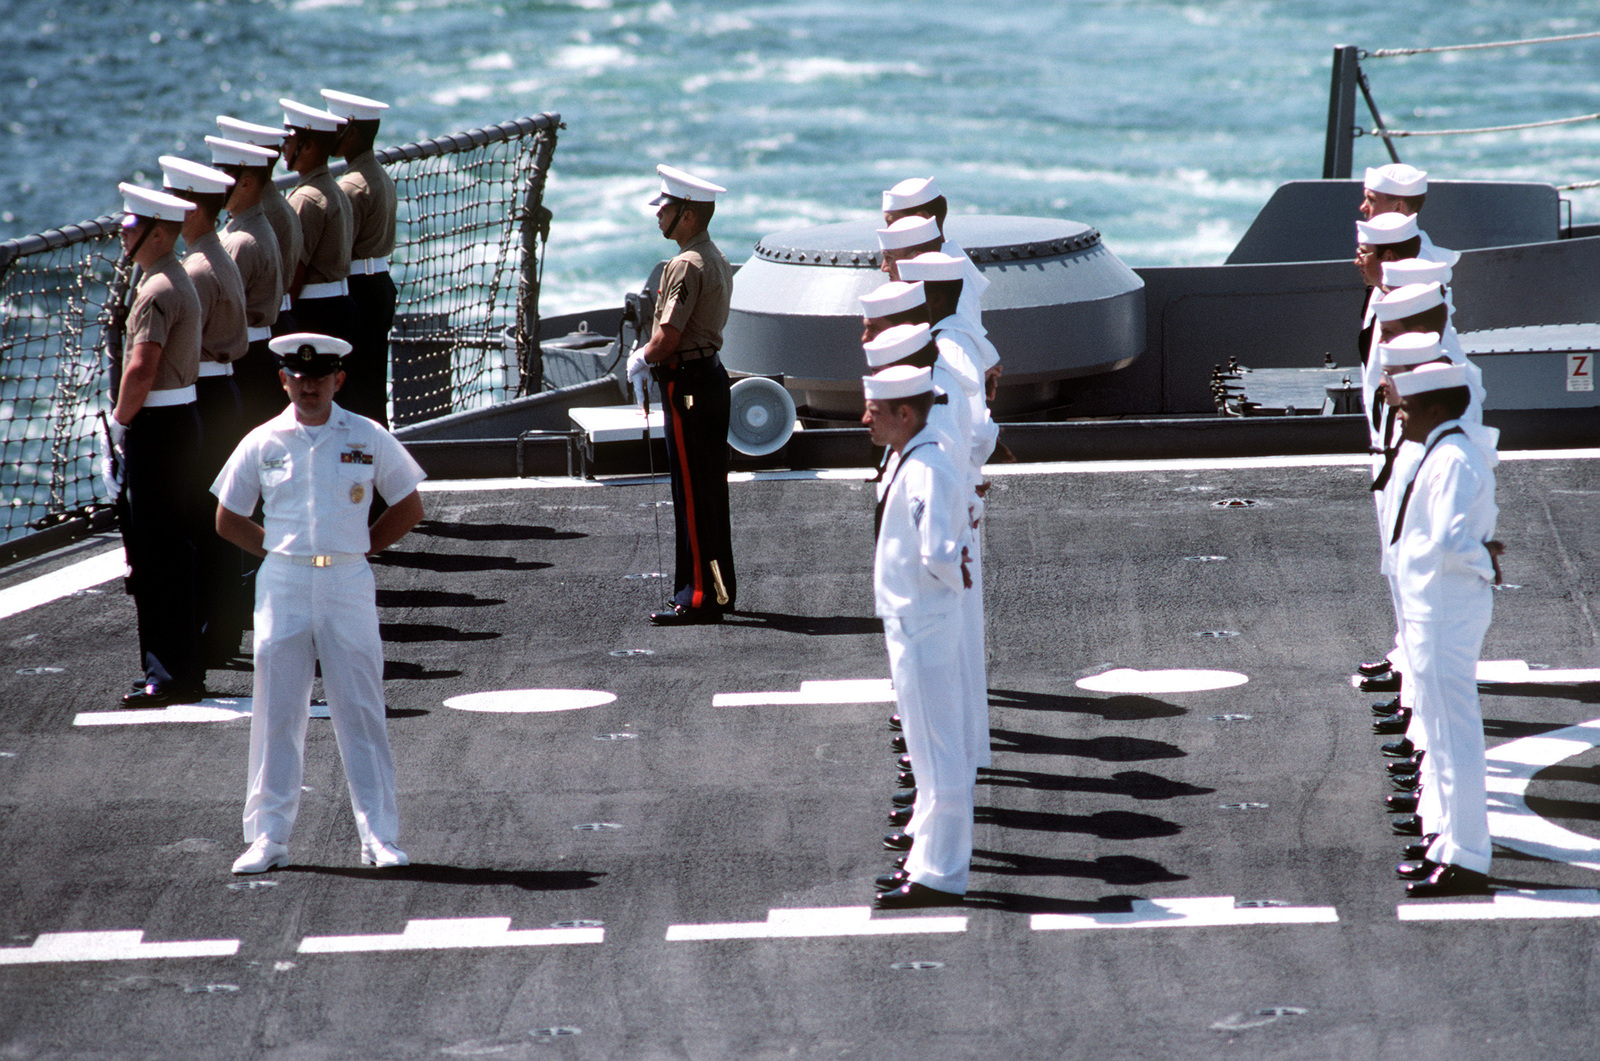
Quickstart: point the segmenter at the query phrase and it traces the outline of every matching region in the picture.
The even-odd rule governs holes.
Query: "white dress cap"
[[[886,212],[912,209],[939,198],[942,194],[933,177],[926,178],[910,178],[902,181],[882,193],[882,210]]]
[[[888,228],[876,230],[881,250],[895,250],[937,242],[942,243],[942,236],[937,223],[934,219],[917,216],[909,216],[895,221]]]
[[[875,369],[900,361],[925,349],[933,343],[931,327],[926,324],[902,324],[889,328],[865,344],[863,348],[869,366]]]
[[[235,183],[235,179],[220,171],[177,156],[163,155],[158,160],[163,171],[165,188],[173,191],[203,194],[225,194]]]
[[[890,367],[872,375],[862,377],[865,400],[889,400],[907,398],[929,392],[933,389],[931,369],[905,365]]]
[[[214,166],[266,167],[279,157],[279,152],[271,148],[263,147],[250,143],[207,135],[205,141],[212,151],[212,162]]]
[[[1411,371],[1391,378],[1398,396],[1404,397],[1426,392],[1464,387],[1468,386],[1465,366],[1457,364],[1423,364]]]
[[[279,103],[284,112],[284,123],[286,127],[305,129],[316,131],[336,131],[344,125],[346,119],[328,111],[308,106],[286,98],[280,98]]]
[[[1453,273],[1451,266],[1446,263],[1417,258],[1382,263],[1382,283],[1385,287],[1394,288],[1416,283],[1438,283],[1445,285],[1450,283]]]
[[[926,304],[925,291],[921,283],[891,281],[880,286],[868,294],[859,297],[865,319],[873,319],[886,317]]]
[[[658,206],[672,200],[687,200],[693,202],[714,202],[717,195],[727,189],[674,167],[658,163],[656,170],[661,179],[659,194],[647,205]]]
[[[1406,318],[1444,304],[1443,289],[1439,283],[1411,284],[1392,290],[1380,300],[1375,308],[1378,321],[1392,321]]]
[[[1385,368],[1421,365],[1447,356],[1440,342],[1441,336],[1436,332],[1405,333],[1379,345],[1381,363]]]
[[[227,116],[218,115],[215,122],[220,129],[232,139],[264,147],[279,148],[286,134],[285,129],[245,121]]]
[[[295,332],[274,337],[269,340],[269,348],[272,353],[279,355],[296,353],[303,346],[310,346],[315,354],[323,355],[344,356],[349,354],[353,349],[350,343],[342,339],[324,334],[309,332]]]
[[[1387,213],[1374,216],[1370,221],[1356,221],[1358,244],[1377,246],[1399,243],[1417,237],[1419,232],[1415,216],[1396,213]]]
[[[957,281],[963,279],[964,259],[937,252],[926,252],[912,258],[903,260],[898,265],[899,274],[904,281]]]
[[[320,93],[326,103],[328,111],[341,117],[357,120],[380,120],[384,111],[390,108],[388,104],[359,95],[323,88]]]
[[[125,227],[133,225],[137,217],[181,222],[189,211],[196,209],[195,204],[163,191],[159,191],[124,182],[117,185],[124,198],[124,208],[128,216],[122,221]]]
[[[1365,172],[1364,187],[1377,193],[1400,197],[1409,197],[1423,195],[1427,192],[1427,173],[1409,165],[1401,163],[1392,163],[1377,167],[1368,168]]]

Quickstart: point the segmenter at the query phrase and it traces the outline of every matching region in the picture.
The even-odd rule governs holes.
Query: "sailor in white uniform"
[[[969,320],[973,327],[982,330],[980,298],[990,284],[958,244],[944,236],[944,226],[948,211],[948,202],[932,177],[905,179],[882,193],[882,208],[886,225],[891,226],[903,217],[918,216],[932,219],[938,225],[941,241],[937,251],[962,260],[962,277],[965,282],[958,312]]]
[[[366,559],[402,538],[424,515],[417,489],[425,474],[394,437],[372,421],[339,408],[332,397],[345,378],[339,362],[351,347],[344,340],[312,333],[293,333],[272,339],[292,406],[246,435],[214,483],[217,532],[252,555],[266,557],[258,573],[254,628],[255,672],[244,837],[251,845],[232,866],[235,874],[256,873],[286,864],[301,791],[306,727],[315,664],[319,662],[360,840],[360,862],[381,867],[406,866],[408,856],[396,845],[399,827],[392,756],[386,732],[382,653],[372,571]],[[375,491],[391,506],[369,527],[368,514]],[[264,525],[249,519],[258,498],[264,505]]]
[[[1495,500],[1496,430],[1461,419],[1470,401],[1465,372],[1460,365],[1427,364],[1393,378],[1406,438],[1424,448],[1397,504],[1391,538],[1417,713],[1428,729],[1430,775],[1438,787],[1439,814],[1427,827],[1436,834],[1421,864],[1401,864],[1400,875],[1414,878],[1406,892],[1413,897],[1484,892],[1491,856],[1485,785],[1485,744],[1476,683],[1477,662],[1492,613],[1492,585],[1499,581],[1500,543],[1492,540],[1498,512]]]
[[[1417,216],[1423,208],[1428,188],[1427,172],[1400,162],[1366,169],[1364,176],[1362,202],[1359,210],[1364,219],[1371,220],[1384,213],[1396,213]],[[1459,252],[1435,246],[1424,231],[1420,231],[1422,245],[1417,257],[1453,266],[1460,258]]]
[[[967,561],[970,538],[962,480],[926,422],[935,394],[931,370],[902,364],[863,379],[867,407],[862,419],[875,443],[889,447],[898,459],[883,499],[874,560],[875,611],[883,619],[892,680],[909,751],[916,766],[918,784],[912,830],[914,841],[905,865],[906,883],[879,893],[875,905],[886,910],[960,903],[966,891],[972,850],[973,780],[962,717],[961,640],[963,632],[960,599],[970,585]]]

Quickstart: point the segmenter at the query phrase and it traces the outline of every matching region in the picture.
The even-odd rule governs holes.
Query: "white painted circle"
[[[523,689],[482,692],[453,697],[444,701],[444,707],[465,711],[503,713],[539,713],[577,710],[605,705],[617,700],[615,694],[601,691],[572,689]]]
[[[1075,686],[1088,691],[1142,695],[1205,691],[1229,688],[1245,684],[1249,680],[1246,675],[1229,671],[1180,669],[1143,671],[1127,668],[1118,668],[1078,680]]]

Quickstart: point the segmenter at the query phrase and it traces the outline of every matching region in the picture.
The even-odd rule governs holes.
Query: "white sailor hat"
[[[1380,360],[1383,367],[1387,368],[1419,365],[1438,360],[1447,356],[1440,343],[1441,337],[1437,332],[1404,333],[1379,345]]]
[[[900,261],[898,266],[899,274],[904,281],[957,281],[963,278],[964,259],[938,252],[926,252],[911,258]]]
[[[117,185],[124,198],[124,208],[127,215],[123,221],[124,228],[133,225],[139,217],[181,222],[189,211],[196,209],[195,204],[166,192],[148,188],[124,182]]]
[[[1394,288],[1417,283],[1439,283],[1445,285],[1450,283],[1453,271],[1449,264],[1420,258],[1413,258],[1382,263],[1382,283],[1385,287]]]
[[[279,152],[271,148],[260,146],[250,143],[208,135],[204,138],[207,145],[212,149],[212,166],[266,167],[279,157]]]
[[[224,194],[234,185],[234,178],[218,170],[177,156],[163,155],[158,160],[164,175],[164,185],[167,190],[200,194]]]
[[[904,180],[882,193],[882,210],[886,212],[912,209],[939,198],[942,194],[933,177],[926,178],[912,178]]]
[[[886,366],[922,351],[933,342],[930,325],[918,323],[897,325],[887,329],[863,346],[868,365],[874,369]]]
[[[1375,246],[1399,243],[1417,237],[1419,232],[1415,216],[1392,212],[1376,215],[1370,221],[1356,221],[1357,241],[1361,245]]]
[[[1380,193],[1398,197],[1410,197],[1424,195],[1427,190],[1427,173],[1409,165],[1401,163],[1392,163],[1377,167],[1371,167],[1365,170],[1364,188]]]
[[[925,289],[920,282],[891,281],[878,287],[868,294],[859,297],[864,317],[870,319],[884,318],[926,304]]]
[[[315,131],[336,131],[344,125],[346,119],[331,112],[302,104],[287,98],[280,98],[279,103],[284,113],[284,126],[291,128],[309,129]]]
[[[1457,388],[1468,386],[1465,366],[1458,364],[1424,364],[1407,373],[1392,377],[1393,387],[1401,398],[1425,392]]]
[[[673,200],[687,200],[693,202],[714,202],[718,193],[725,192],[727,189],[674,167],[658,163],[656,170],[661,179],[659,194],[647,205],[658,206]]]
[[[285,129],[241,120],[227,116],[220,115],[215,118],[218,127],[232,139],[259,146],[277,149],[282,143],[286,134]]]
[[[931,370],[925,367],[904,365],[889,367],[880,372],[862,378],[865,400],[887,400],[907,398],[930,392],[933,388]]]
[[[938,223],[932,218],[917,216],[909,216],[895,221],[886,228],[876,230],[881,250],[895,250],[942,241]]]
[[[307,332],[286,333],[270,339],[268,345],[283,370],[291,375],[313,377],[328,375],[342,368],[342,358],[351,352],[352,346],[343,339],[319,333]]]
[[[390,108],[388,104],[362,96],[330,89],[321,89],[320,93],[326,103],[328,111],[343,118],[358,120],[380,120],[384,111]]]
[[[1406,318],[1444,304],[1443,289],[1439,283],[1411,284],[1395,289],[1384,296],[1375,307],[1378,321],[1392,321]]]

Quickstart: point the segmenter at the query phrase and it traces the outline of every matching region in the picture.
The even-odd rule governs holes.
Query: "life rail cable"
[[[1467,129],[1427,130],[1399,130],[1380,128],[1369,130],[1357,127],[1353,132],[1358,136],[1371,136],[1387,138],[1487,134],[1522,130],[1600,120],[1600,112],[1585,115],[1527,123]]]
[[[1497,48],[1572,41],[1577,40],[1600,38],[1600,31],[1586,33],[1506,41],[1418,48],[1402,48],[1369,50],[1362,50],[1358,52],[1359,59],[1400,57],[1412,55]]]

